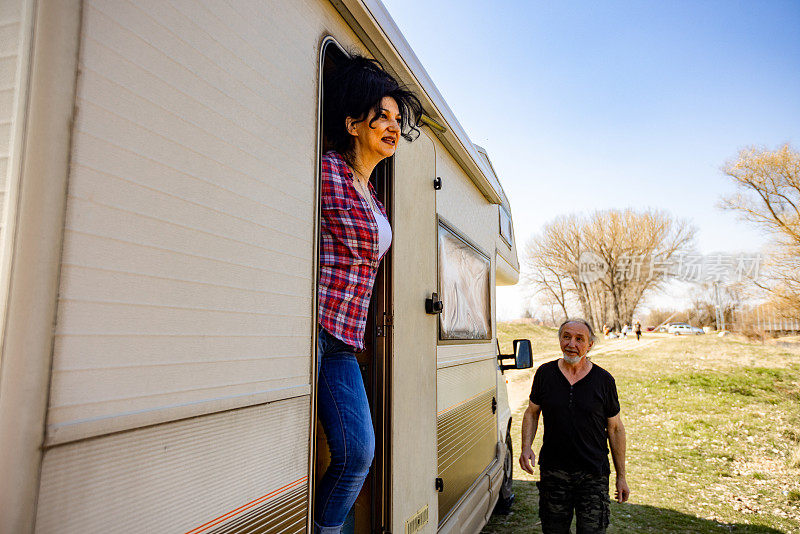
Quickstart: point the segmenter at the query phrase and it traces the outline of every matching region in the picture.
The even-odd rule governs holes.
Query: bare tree
[[[668,309],[651,309],[646,321],[649,326],[656,327],[671,320],[678,322],[684,321],[686,320],[684,312],[677,312],[676,310]],[[682,313],[683,313],[683,316],[678,316]]]
[[[788,247],[777,247],[771,254],[765,266],[764,273],[769,281],[762,282],[756,281],[761,287],[766,289],[771,295],[770,303],[780,315],[789,318],[795,318],[800,317],[800,254],[795,253]]]
[[[552,322],[556,322],[554,308],[559,307],[564,318],[569,317],[568,307],[571,295],[574,294],[574,283],[571,275],[572,265],[577,265],[578,257],[569,253],[569,245],[574,245],[579,237],[576,232],[577,218],[572,216],[558,218],[544,228],[539,236],[531,238],[527,243],[525,249],[524,269],[522,275],[523,284],[530,288],[533,296],[538,298],[539,302],[550,309]],[[577,269],[574,269],[574,277],[577,278]]]
[[[525,249],[523,281],[542,297],[559,304],[565,316],[572,301],[578,304],[584,317],[596,327],[606,324],[619,328],[624,323],[631,323],[635,309],[647,292],[660,286],[664,276],[653,266],[658,262],[667,263],[675,254],[687,250],[695,232],[687,222],[675,219],[665,212],[651,210],[639,211],[628,209],[599,211],[587,217],[573,215],[560,217],[543,227],[540,233],[529,240]],[[603,272],[589,278],[581,270],[588,252],[604,264]]]
[[[675,219],[665,212],[652,210],[638,212],[629,209],[597,212],[589,219],[586,233],[585,246],[602,257],[608,267],[606,275],[599,279],[600,294],[607,295],[613,324],[630,323],[637,306],[646,292],[657,288],[663,283],[665,272],[658,267],[671,263],[676,254],[686,251],[691,243],[695,231],[687,221]]]
[[[764,266],[761,279],[752,282],[768,292],[771,298],[771,304],[786,317],[797,317],[800,313],[800,154],[786,144],[773,151],[752,147],[741,151],[737,158],[726,163],[721,170],[731,178],[737,187],[737,192],[722,199],[720,205],[724,209],[736,211],[744,219],[754,223],[766,231],[772,239],[769,257]]]

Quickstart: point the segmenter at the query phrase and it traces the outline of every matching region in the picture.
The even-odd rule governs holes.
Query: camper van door
[[[434,484],[437,470],[436,397],[436,362],[437,316],[425,313],[425,301],[437,288],[436,269],[437,244],[434,179],[435,175],[435,153],[433,140],[424,132],[412,143],[402,142],[395,157],[393,271],[394,318],[391,404],[392,488],[392,532],[435,532],[438,521],[437,495]]]

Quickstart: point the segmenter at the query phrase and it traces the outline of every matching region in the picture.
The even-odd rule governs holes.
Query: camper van
[[[426,110],[419,136],[378,167],[372,178],[393,223],[394,242],[380,269],[373,297],[364,351],[359,357],[374,419],[377,455],[348,527],[357,533],[479,533],[498,501],[511,502],[510,414],[499,356],[514,367],[530,366],[530,342],[519,341],[514,355],[499,355],[496,333],[495,287],[517,283],[519,269],[509,203],[485,151],[471,142],[382,5],[376,0],[4,0],[0,5],[0,175],[4,179],[0,241],[0,533],[311,533],[314,481],[326,466],[326,442],[315,418],[316,316],[322,105],[326,69],[350,52],[371,55],[418,94]]]

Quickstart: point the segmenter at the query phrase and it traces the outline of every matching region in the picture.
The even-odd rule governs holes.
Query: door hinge
[[[441,190],[442,188],[442,181],[441,177],[436,177],[433,182],[434,188],[436,190]]]
[[[435,488],[438,492],[442,492],[444,491],[444,487],[443,480],[442,478],[436,478],[435,481]]]
[[[492,413],[496,413],[498,404],[497,403],[496,397],[493,397],[491,406],[492,408]]]
[[[387,328],[393,326],[393,317],[391,314],[384,312],[381,317],[381,323],[376,325],[376,337],[382,337],[386,336],[387,332]]]

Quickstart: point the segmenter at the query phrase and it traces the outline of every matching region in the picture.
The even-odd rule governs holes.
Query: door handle
[[[439,299],[438,295],[435,291],[430,298],[427,298],[425,303],[426,313],[431,314],[441,314],[443,310],[444,306],[443,301]]]

